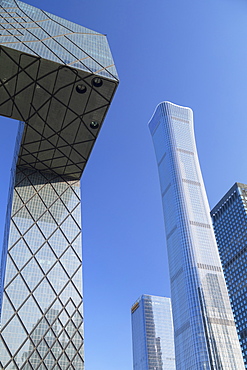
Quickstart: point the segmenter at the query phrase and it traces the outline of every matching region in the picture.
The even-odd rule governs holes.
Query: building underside
[[[0,114],[20,121],[11,180],[4,241],[2,252],[0,269],[0,309],[1,319],[0,342],[0,369],[84,369],[83,337],[82,256],[81,223],[80,179],[118,84],[118,78],[105,36],[18,1],[12,0],[0,0],[1,29],[0,42]]]

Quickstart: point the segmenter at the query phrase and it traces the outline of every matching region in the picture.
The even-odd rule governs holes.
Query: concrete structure
[[[191,109],[178,106],[168,102],[163,102],[157,107],[149,125],[153,139],[159,172],[165,223],[170,275],[172,307],[174,326],[176,365],[177,370],[222,369],[244,369],[244,365],[235,325],[216,243],[210,217],[210,212],[197,154],[193,126],[193,114]]]
[[[1,258],[1,296],[0,368],[9,369],[84,369],[83,340],[81,214],[80,191],[80,179],[118,84],[118,78],[107,42],[106,36],[70,22],[16,0],[0,0],[0,114],[21,121],[17,141],[10,190],[4,245]]]
[[[247,300],[247,288],[246,284],[247,278],[247,196],[247,184],[235,183],[211,211],[214,229],[223,269],[231,302],[238,333],[242,349],[246,369],[247,367],[247,316],[246,312]]]
[[[131,309],[132,327],[133,359],[133,370],[175,370],[174,338],[172,316],[171,303],[170,298],[148,295],[142,295],[133,305]]]

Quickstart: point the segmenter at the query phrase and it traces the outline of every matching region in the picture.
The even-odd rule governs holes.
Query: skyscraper
[[[246,268],[247,264],[247,185],[239,183],[235,183],[230,189],[211,211],[214,229],[227,286],[230,297],[240,341],[244,359],[246,369],[247,367],[247,315],[246,311],[247,299],[247,272]]]
[[[175,370],[174,338],[171,305],[170,298],[148,295],[142,295],[133,305],[131,309],[132,325],[133,360],[133,370]]]
[[[16,146],[11,182],[4,243],[1,258],[1,299],[0,368],[9,369],[84,369],[83,340],[81,215],[80,190],[80,178],[100,129],[118,83],[117,75],[107,41],[106,36],[65,20],[16,0],[0,0],[0,114],[21,121]]]
[[[210,212],[198,159],[194,135],[192,110],[167,102],[159,104],[149,124],[154,144],[159,173],[165,224],[170,276],[172,308],[173,313],[176,363],[177,370],[220,369],[245,369],[223,273],[210,217]]]

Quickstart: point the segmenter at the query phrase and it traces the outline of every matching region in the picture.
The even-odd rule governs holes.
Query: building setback
[[[148,295],[142,295],[133,305],[131,309],[132,327],[133,360],[133,370],[175,370],[174,338],[171,305],[170,298]]]
[[[232,312],[210,217],[210,212],[197,154],[193,126],[193,113],[191,109],[183,107],[167,102],[163,102],[157,107],[149,125],[153,139],[159,173],[164,215],[170,275],[172,308],[173,315],[176,361],[176,370],[223,369],[245,369]]]
[[[231,188],[212,210],[211,215],[223,269],[231,302],[238,333],[242,349],[246,369],[247,367],[247,315],[246,311],[247,301],[247,272],[246,268],[247,264],[247,184],[235,183]]]
[[[83,337],[82,280],[81,205],[80,196],[80,179],[118,84],[117,74],[107,41],[106,36],[16,0],[0,0],[0,114],[21,121],[18,134],[12,173],[4,241],[0,263],[0,308],[1,320],[0,343],[0,369],[84,369]]]

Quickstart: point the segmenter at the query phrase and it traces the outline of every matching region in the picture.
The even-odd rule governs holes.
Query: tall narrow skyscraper
[[[175,370],[174,338],[171,305],[170,298],[148,295],[142,295],[133,305],[131,309],[132,327],[133,360],[133,370]]]
[[[166,232],[171,288],[171,293],[174,328],[176,363],[177,370],[222,369],[244,369],[244,365],[235,325],[213,230],[210,217],[210,212],[197,154],[193,126],[193,114],[191,109],[183,107],[167,102],[163,102],[157,107],[149,125],[153,139],[159,172]]]
[[[1,329],[0,334],[0,369],[36,369],[71,369],[82,370],[84,366],[83,341],[82,278],[81,210],[80,193],[80,178],[100,129],[118,83],[117,75],[107,41],[106,36],[65,20],[16,0],[0,0],[0,114],[21,121],[17,141],[10,190],[4,244],[1,257],[0,281],[1,285],[0,298]]]
[[[228,290],[230,297],[238,332],[244,359],[246,369],[247,367],[247,315],[246,311],[247,303],[247,268],[246,270],[247,262],[247,184],[235,183],[230,189],[211,211],[215,234]]]

